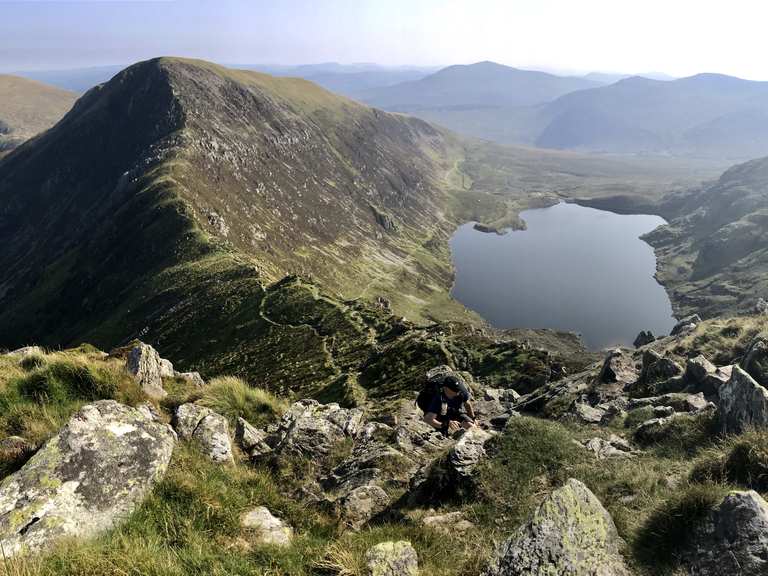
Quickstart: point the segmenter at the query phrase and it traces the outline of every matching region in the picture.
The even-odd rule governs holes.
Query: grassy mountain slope
[[[49,128],[59,120],[74,104],[76,97],[74,93],[59,89],[20,77],[8,75],[0,75],[0,155],[17,146],[24,141]]]
[[[661,81],[638,77],[627,78],[612,85],[566,95],[549,104],[538,112],[538,126],[544,126],[535,141],[537,145],[552,148],[565,148],[607,152],[647,152],[747,158],[761,155],[768,151],[768,83],[750,81],[714,74],[702,74],[673,81]]]

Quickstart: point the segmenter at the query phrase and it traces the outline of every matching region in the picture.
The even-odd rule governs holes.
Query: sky
[[[768,19],[768,3],[764,0],[485,0],[49,0],[0,0],[0,72],[71,68],[129,63],[161,55],[196,57],[228,64],[282,64],[375,62],[380,64],[437,66],[490,60],[513,66],[564,72],[600,71],[630,73],[663,72],[677,77],[703,72],[718,72],[756,80],[768,80],[766,23]]]

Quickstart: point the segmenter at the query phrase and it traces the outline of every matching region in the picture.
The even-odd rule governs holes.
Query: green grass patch
[[[216,377],[208,383],[203,389],[198,403],[211,409],[228,418],[233,427],[238,417],[242,417],[254,426],[260,427],[268,424],[281,417],[288,407],[288,403],[265,390],[251,387],[241,379],[230,376]]]

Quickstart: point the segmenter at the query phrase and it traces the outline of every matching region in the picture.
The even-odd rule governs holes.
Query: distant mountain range
[[[661,81],[638,77],[627,78],[611,85],[565,95],[533,112],[539,132],[532,140],[537,146],[602,152],[674,154],[747,158],[768,153],[768,82],[755,82],[716,74],[701,74],[673,81]]]
[[[42,131],[49,128],[64,116],[74,103],[77,95],[73,93],[49,86],[24,78],[8,75],[0,75],[0,156]]]
[[[517,69],[490,62],[481,62],[476,64],[450,66],[419,80],[373,90],[362,95],[362,100],[368,104],[394,111],[411,113],[426,110],[460,110],[524,106],[529,106],[553,100],[570,92],[596,87],[601,84],[579,77],[563,77],[541,72]]]

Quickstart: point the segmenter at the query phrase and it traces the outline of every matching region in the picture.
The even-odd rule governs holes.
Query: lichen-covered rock
[[[233,456],[228,424],[225,417],[210,410],[192,403],[188,403],[177,407],[174,418],[174,424],[178,434],[181,439],[195,442],[200,449],[214,462],[219,463],[233,462]]]
[[[400,541],[396,542],[384,542],[370,548],[366,553],[366,565],[370,576],[417,576],[419,572],[417,553],[409,541]]]
[[[241,526],[252,532],[256,543],[284,547],[290,545],[293,538],[293,529],[282,520],[276,517],[265,507],[259,506],[248,512],[241,518]]]
[[[734,367],[731,378],[727,383],[720,387],[718,410],[719,428],[722,433],[740,433],[750,426],[759,427],[768,427],[768,390],[756,382],[749,374],[739,367]]]
[[[328,455],[337,443],[347,438],[354,438],[363,428],[363,412],[358,409],[345,409],[336,404],[321,404],[314,400],[305,399],[293,404],[277,425],[269,429],[268,443],[275,453],[287,453],[317,459]]]
[[[338,511],[343,523],[354,530],[358,530],[364,526],[368,521],[385,510],[390,503],[390,498],[387,494],[381,487],[374,485],[364,485],[354,489],[346,496],[338,502]]]
[[[642,423],[636,430],[634,434],[634,439],[641,444],[646,445],[656,443],[664,439],[667,434],[667,427],[674,418],[678,417],[677,412],[667,416],[650,419]]]
[[[90,538],[111,528],[135,509],[165,472],[173,451],[175,436],[168,426],[148,419],[139,411],[110,400],[104,400],[87,405],[80,409],[57,435],[46,443],[19,471],[5,478],[0,486],[0,546],[7,557],[26,550],[33,552],[45,549],[63,537]]]
[[[145,393],[152,398],[156,399],[160,399],[166,396],[167,392],[163,389],[162,374],[163,369],[160,356],[156,350],[150,345],[139,342],[128,352],[126,363],[126,368],[129,373],[132,374]]]
[[[768,504],[755,491],[731,492],[716,509],[712,510],[704,524],[696,529],[691,539],[693,544],[686,552],[683,559],[692,576],[719,576],[723,575],[754,576],[763,576],[768,574]]]
[[[629,576],[629,572],[620,554],[621,540],[610,515],[590,490],[579,481],[571,479],[561,488],[549,495],[522,527],[501,546],[484,576]]]
[[[192,403],[186,403],[177,407],[174,414],[173,422],[173,426],[178,434],[179,438],[183,440],[191,440],[195,430],[204,417],[212,413],[211,409]]]
[[[752,340],[739,366],[752,377],[756,382],[762,386],[768,386],[768,338],[763,335],[759,335]]]

